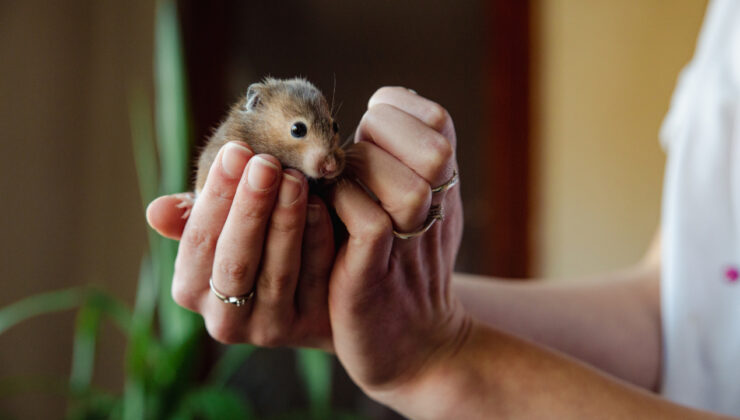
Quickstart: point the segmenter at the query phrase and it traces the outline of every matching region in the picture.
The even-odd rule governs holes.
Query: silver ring
[[[429,230],[438,220],[440,221],[444,220],[444,213],[443,209],[441,205],[432,205],[430,209],[429,213],[425,222],[420,229],[415,231],[406,233],[393,230],[393,235],[400,239],[409,239],[417,237],[423,234]]]
[[[210,288],[214,295],[223,302],[234,305],[238,307],[245,305],[249,300],[253,298],[254,294],[254,290],[252,290],[248,293],[243,295],[237,296],[225,296],[215,288],[212,277],[209,281]]]
[[[450,179],[443,184],[439,186],[432,188],[431,190],[432,194],[446,191],[454,186],[459,182],[459,178],[457,170],[453,170],[453,174]]]

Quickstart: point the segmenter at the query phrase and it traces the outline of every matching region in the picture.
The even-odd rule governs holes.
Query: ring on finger
[[[227,296],[218,291],[214,285],[212,277],[209,281],[210,288],[214,295],[223,302],[234,305],[238,307],[245,305],[249,300],[253,298],[255,293],[254,289],[246,294],[238,296]]]
[[[457,170],[453,170],[453,174],[449,180],[442,184],[438,186],[431,189],[432,194],[446,191],[453,187],[459,182],[459,178]]]
[[[393,229],[393,235],[400,239],[409,239],[414,238],[420,236],[429,230],[438,220],[440,221],[444,220],[444,211],[441,204],[431,206],[426,220],[420,229],[412,232],[399,232]]]

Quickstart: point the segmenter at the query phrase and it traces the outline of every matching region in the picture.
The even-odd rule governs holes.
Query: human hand
[[[433,194],[431,188],[444,184],[453,177],[456,166],[454,155],[456,140],[452,120],[444,108],[403,88],[382,88],[373,95],[356,133],[357,142],[348,154],[349,166],[358,180],[378,198],[376,203],[356,183],[346,180],[337,185],[332,202],[347,228],[350,237],[340,248],[331,274],[329,295],[330,315],[336,353],[353,380],[370,395],[384,402],[394,389],[414,380],[432,365],[448,357],[465,338],[471,324],[470,318],[450,292],[450,278],[461,237],[463,221],[459,187]],[[419,237],[403,240],[394,237],[393,230],[404,232],[414,231],[424,224],[432,204],[444,207],[445,218]]]
[[[203,315],[208,333],[217,340],[224,343],[247,342],[262,346],[294,345],[332,349],[328,312],[328,276],[334,253],[331,223],[325,206],[319,198],[309,195],[307,182],[301,173],[292,169],[282,171],[278,160],[268,155],[255,155],[241,142],[232,142],[221,148],[211,168],[206,182],[186,221],[183,217],[185,210],[178,205],[190,197],[179,194],[161,197],[153,201],[147,209],[147,219],[152,227],[165,236],[180,240],[172,288],[173,299],[180,305]],[[212,277],[216,290],[227,296],[247,295],[252,289],[257,293],[242,306],[238,307],[223,302],[210,291],[209,281]]]

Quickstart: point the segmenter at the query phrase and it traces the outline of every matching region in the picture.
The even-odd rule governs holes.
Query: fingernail
[[[224,171],[231,179],[239,178],[248,160],[252,153],[249,149],[237,143],[231,142],[224,145],[224,150],[222,154],[221,161]]]
[[[414,94],[418,94],[417,95],[419,94],[414,90],[410,88],[407,88],[408,91]]]
[[[271,162],[259,156],[255,156],[250,160],[247,176],[247,183],[253,188],[257,190],[266,190],[273,186],[277,178],[279,168]]]
[[[278,198],[279,202],[282,206],[287,207],[296,202],[302,191],[303,183],[297,178],[287,173],[283,173],[283,181],[281,185]]]
[[[319,220],[321,213],[321,206],[316,204],[307,204],[307,223],[310,225],[316,225]]]

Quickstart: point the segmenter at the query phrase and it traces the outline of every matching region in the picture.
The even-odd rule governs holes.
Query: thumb
[[[182,193],[159,197],[151,202],[146,209],[146,218],[149,225],[161,235],[168,238],[178,240],[181,238],[189,214],[194,202],[194,195],[191,193]]]
[[[387,213],[376,203],[357,185],[353,181],[343,180],[336,185],[332,199],[333,205],[338,216],[346,226],[349,236],[346,242],[339,251],[333,277],[337,274],[350,277],[350,282],[344,282],[346,286],[358,291],[368,287],[368,283],[384,278],[388,271],[390,255],[393,243],[392,230],[392,223]]]

